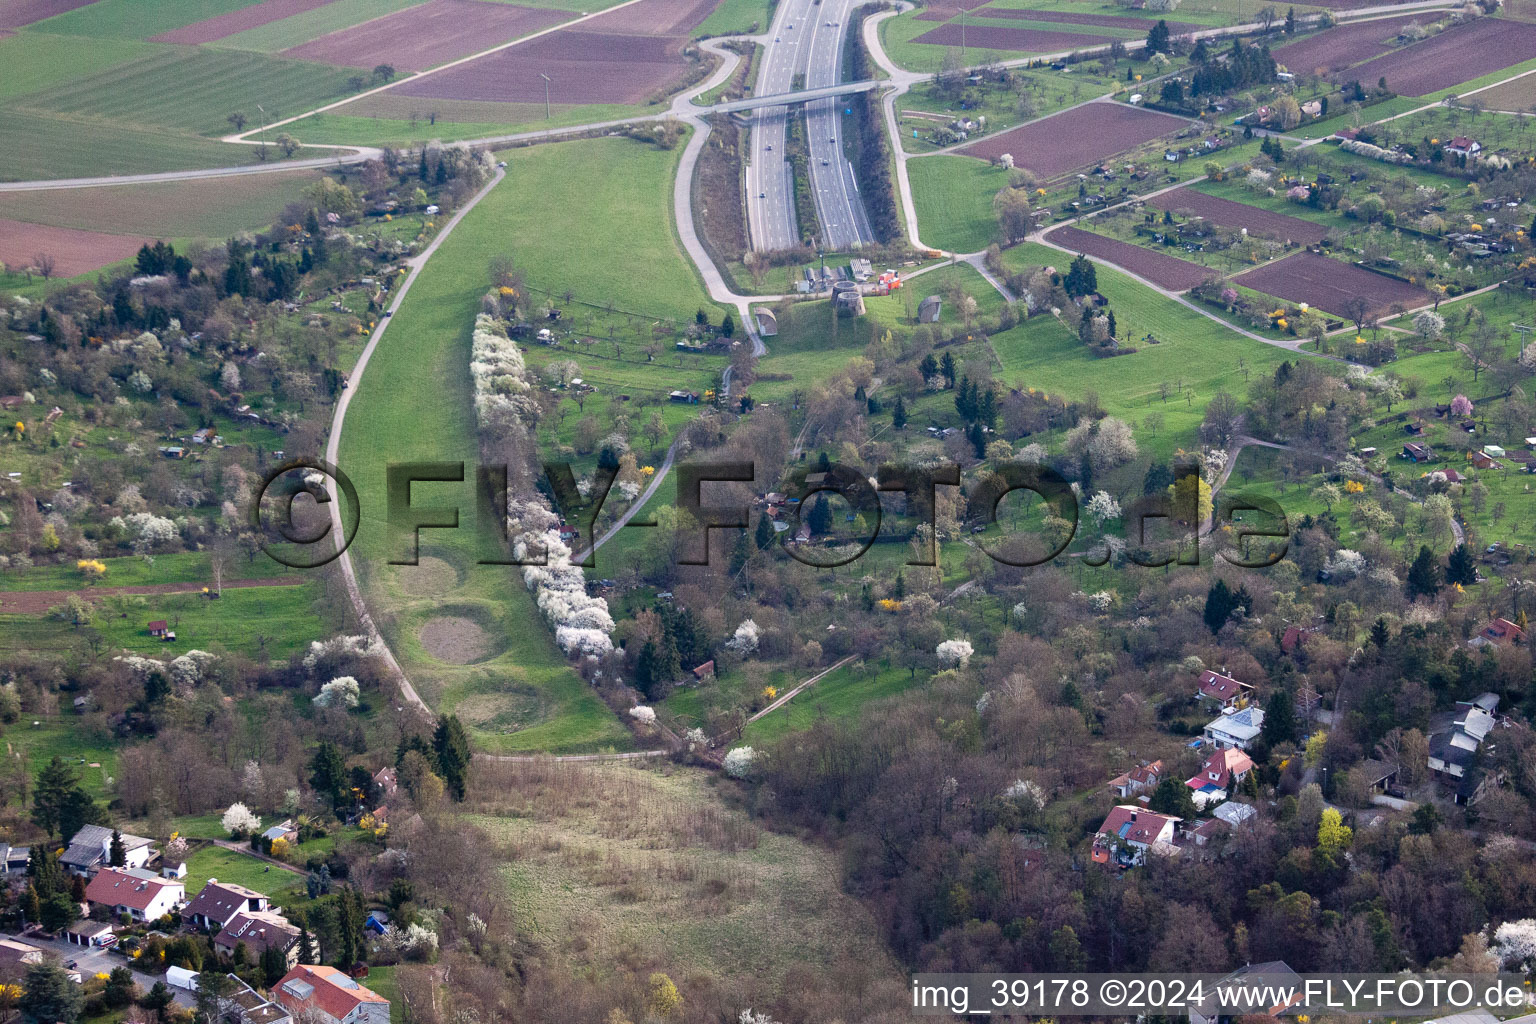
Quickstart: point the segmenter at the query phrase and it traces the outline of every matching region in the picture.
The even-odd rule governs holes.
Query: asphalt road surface
[[[799,242],[791,175],[786,155],[786,120],[792,114],[788,106],[757,109],[752,116],[747,174],[749,229],[753,247],[761,252],[790,248]],[[766,95],[791,91],[795,74],[800,65],[801,42],[808,34],[805,27],[806,11],[812,9],[811,0],[784,0],[778,6],[765,45],[754,93]]]
[[[823,236],[820,242],[830,251],[843,251],[875,240],[858,188],[854,171],[844,148],[845,99],[833,98],[810,101],[805,107],[811,183]],[[810,7],[810,42],[806,48],[805,83],[808,88],[835,85],[842,79],[843,49],[848,17],[855,0],[824,0]]]

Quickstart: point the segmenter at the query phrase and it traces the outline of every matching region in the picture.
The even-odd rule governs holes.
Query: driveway
[[[126,966],[126,958],[99,947],[81,947],[60,939],[49,940],[34,932],[26,935],[4,934],[6,938],[36,946],[56,955],[66,964],[73,962],[83,978],[99,973],[107,974],[117,967]],[[136,983],[146,992],[158,981],[164,981],[164,977],[131,970]],[[180,1005],[190,1008],[195,1006],[195,1000],[191,993],[172,987],[176,1001]]]

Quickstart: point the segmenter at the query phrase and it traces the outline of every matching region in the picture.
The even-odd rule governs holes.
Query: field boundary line
[[[263,126],[223,137],[220,141],[253,145],[260,144],[262,140],[251,139],[250,136],[262,133],[388,90],[508,49],[641,2],[641,0],[625,0],[613,6],[566,21],[498,45],[410,75],[354,95]]]

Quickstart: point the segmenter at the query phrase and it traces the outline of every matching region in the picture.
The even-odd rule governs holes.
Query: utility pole
[[[546,75],[540,72],[539,77],[545,82],[546,102],[546,120],[550,120],[551,116],[550,111],[550,85],[551,79]]]

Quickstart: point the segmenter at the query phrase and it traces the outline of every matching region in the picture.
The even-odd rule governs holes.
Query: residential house
[[[113,829],[98,825],[86,825],[75,833],[60,860],[61,865],[72,874],[88,879],[101,867],[110,865]],[[154,854],[153,839],[122,833],[120,839],[123,847],[125,868],[134,869],[144,868]]]
[[[1516,624],[1500,617],[1492,620],[1475,636],[1468,641],[1469,646],[1480,648],[1490,646],[1498,648],[1525,643],[1527,633]]]
[[[1254,763],[1242,749],[1231,747],[1213,751],[1206,759],[1197,775],[1187,780],[1186,785],[1194,791],[1193,798],[1196,804],[1202,808],[1211,802],[1224,799],[1231,788],[1242,781],[1254,769]]]
[[[123,869],[107,867],[101,869],[87,886],[86,895],[88,903],[107,908],[112,914],[129,916],[134,921],[144,922],[155,920],[173,912],[185,901],[185,887],[181,882],[164,879],[150,872],[139,869]]]
[[[1455,798],[1458,803],[1474,803],[1490,781],[1477,770],[1478,757],[1485,740],[1498,722],[1494,716],[1499,701],[1495,694],[1485,694],[1469,702],[1458,702],[1453,710],[1436,715],[1431,720],[1428,767],[1445,781],[1458,789]]]
[[[277,912],[272,910],[239,911],[214,938],[214,948],[224,956],[233,956],[237,947],[243,943],[251,959],[255,962],[269,948],[278,948],[286,955],[288,967],[292,967],[297,963],[301,930]]]
[[[186,927],[216,932],[220,931],[240,912],[258,912],[269,910],[269,897],[245,887],[231,883],[222,883],[215,879],[210,879],[196,897],[183,908],[181,916]]]
[[[1361,761],[1353,770],[1361,775],[1372,790],[1378,792],[1385,792],[1395,785],[1400,771],[1399,767],[1373,758],[1368,758]]]
[[[1252,805],[1235,801],[1227,801],[1214,809],[1213,816],[1224,821],[1233,828],[1249,824],[1256,818],[1256,810]]]
[[[376,789],[385,797],[393,796],[398,790],[398,778],[394,767],[384,767],[374,774],[373,783]],[[292,839],[297,840],[296,831]]]
[[[28,967],[43,961],[45,952],[40,948],[18,940],[0,938],[0,980],[13,981],[19,978]]]
[[[1280,643],[1281,651],[1287,655],[1293,655],[1303,647],[1307,638],[1318,631],[1317,627],[1304,627],[1292,625],[1287,627],[1281,638]]]
[[[318,965],[298,965],[289,971],[273,989],[275,1000],[294,1017],[309,1014],[324,1024],[389,1024],[389,1002],[336,968]]]
[[[1235,711],[1228,709],[1215,719],[1206,725],[1203,734],[1205,740],[1220,748],[1237,748],[1246,751],[1251,743],[1261,732],[1264,716],[1263,710],[1255,706]]]
[[[1474,139],[1463,136],[1456,136],[1444,147],[1445,151],[1450,154],[1462,157],[1475,156],[1481,152],[1482,148],[1481,144]]]
[[[1306,987],[1300,976],[1282,960],[1243,966],[1203,990],[1204,994],[1198,1001],[1192,1001],[1188,1010],[1188,1024],[1225,1024],[1240,1017],[1252,1016],[1278,1018],[1283,1014],[1289,1016],[1304,1004]],[[1256,1010],[1250,1002],[1241,1007],[1221,1006],[1218,997],[1218,992],[1230,992],[1235,996],[1239,988],[1259,994],[1288,994],[1290,999]]]
[[[1117,797],[1124,799],[1132,798],[1144,792],[1149,792],[1156,788],[1164,773],[1163,761],[1159,760],[1148,763],[1144,763],[1110,781],[1109,787]]]
[[[1212,700],[1224,708],[1236,707],[1246,702],[1247,695],[1253,690],[1252,686],[1220,673],[1206,669],[1197,680],[1196,698]]]
[[[1134,805],[1116,805],[1107,816],[1096,835],[1092,849],[1092,858],[1099,863],[1115,862],[1124,868],[1144,864],[1147,851],[1157,844],[1172,844],[1175,836],[1175,826],[1181,818],[1156,813]]]
[[[238,1007],[240,1024],[291,1024],[293,1017],[287,1010],[277,1003],[267,999],[256,990],[233,974],[227,975],[235,984],[234,990],[225,998],[226,1006]]]

